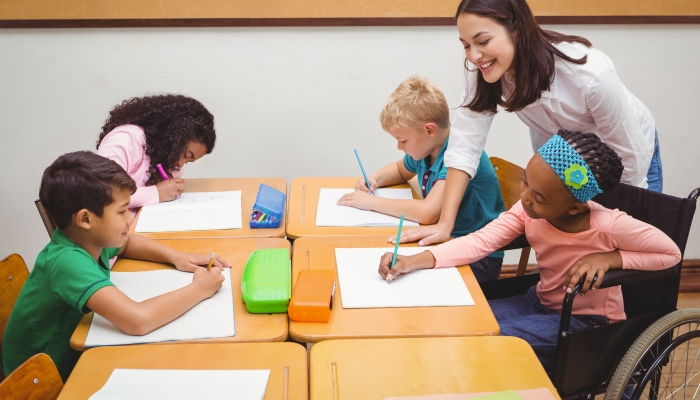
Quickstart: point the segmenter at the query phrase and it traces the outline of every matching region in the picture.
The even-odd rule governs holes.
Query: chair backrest
[[[40,200],[35,200],[35,204],[49,236],[50,238],[57,227],[56,225],[42,204]]]
[[[520,185],[523,175],[524,169],[514,164],[502,159],[495,157],[490,157],[489,159],[494,168],[499,184],[504,203],[505,209],[508,210],[516,203],[520,200]]]
[[[25,282],[29,275],[29,272],[25,263],[21,256],[17,254],[13,254],[0,261],[0,361],[2,358],[2,341],[10,314]],[[2,370],[0,367],[0,379],[3,375]]]
[[[700,190],[696,189],[686,198],[680,198],[623,184],[617,188],[596,197],[592,200],[608,208],[617,208],[635,218],[654,226],[662,231],[672,239],[679,248],[682,255],[684,253],[696,207],[696,201]],[[680,279],[680,269],[682,259],[677,266],[678,273],[669,277],[632,284],[622,286],[626,314],[628,318],[649,314],[657,311],[670,310],[676,308]],[[660,298],[665,300],[660,302]]]
[[[8,376],[4,381],[0,382],[0,398],[6,400],[55,400],[64,386],[56,366],[47,354],[41,353],[33,356],[26,361]]]

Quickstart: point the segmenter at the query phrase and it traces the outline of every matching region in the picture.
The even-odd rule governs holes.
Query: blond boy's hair
[[[390,96],[385,105],[380,115],[380,121],[383,129],[387,131],[398,128],[419,129],[424,122],[433,122],[443,129],[449,127],[449,109],[443,92],[429,79],[413,75],[404,80]]]

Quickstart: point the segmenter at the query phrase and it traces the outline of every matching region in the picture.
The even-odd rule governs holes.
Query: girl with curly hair
[[[102,129],[97,145],[98,154],[118,163],[136,182],[137,190],[131,197],[129,208],[132,213],[140,206],[175,200],[186,186],[182,177],[184,165],[212,152],[216,139],[213,116],[199,101],[185,96],[168,94],[133,98],[126,100],[112,110]],[[166,180],[162,178],[157,167],[158,163],[162,166],[171,179]]]

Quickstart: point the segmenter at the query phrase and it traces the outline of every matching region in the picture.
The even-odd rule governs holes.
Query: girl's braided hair
[[[606,191],[614,188],[619,184],[624,167],[623,167],[621,158],[596,135],[591,133],[574,132],[566,130],[559,130],[558,135],[560,136],[575,149],[588,165],[596,180],[601,190]]]
[[[152,185],[162,180],[156,166],[160,163],[167,170],[173,170],[186,150],[189,142],[198,142],[205,145],[207,155],[213,151],[216,138],[214,127],[214,117],[200,102],[192,98],[180,95],[167,94],[133,98],[124,101],[113,109],[103,127],[97,142],[98,147],[106,135],[118,126],[129,124],[141,127],[144,131],[146,139],[145,152],[150,159],[149,176],[146,185]]]

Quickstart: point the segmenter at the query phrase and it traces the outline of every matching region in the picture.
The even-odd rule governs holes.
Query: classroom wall
[[[389,135],[382,131],[377,118],[387,96],[407,75],[418,74],[432,78],[445,93],[451,107],[456,107],[463,87],[463,54],[454,27],[292,27],[282,28],[185,28],[0,30],[0,133],[4,147],[0,180],[0,257],[16,251],[31,265],[48,238],[34,205],[42,172],[59,154],[82,149],[92,150],[109,109],[127,97],[174,91],[200,99],[215,116],[218,139],[214,153],[186,168],[186,177],[236,177],[281,176],[290,181],[295,177],[356,175],[360,174],[352,149],[357,148],[369,172],[401,157]],[[665,174],[665,193],[686,197],[692,188],[700,186],[700,146],[698,100],[700,88],[700,33],[699,25],[564,25],[545,27],[586,37],[613,59],[624,84],[650,108],[658,123]],[[494,120],[486,147],[487,152],[524,166],[532,154],[527,128],[514,115],[500,112]],[[685,258],[700,258],[700,221],[696,221]],[[511,254],[506,262],[517,262]]]

